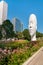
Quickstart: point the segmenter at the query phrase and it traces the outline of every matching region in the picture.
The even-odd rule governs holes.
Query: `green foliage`
[[[0,24],[0,39],[2,39],[2,26]]]
[[[43,33],[41,33],[37,31],[36,34],[37,39],[39,37],[43,37]]]
[[[24,39],[30,40],[30,36],[29,31],[30,30],[26,29],[23,31]]]
[[[24,29],[23,33],[24,39],[30,40],[30,36],[29,31],[28,29]],[[39,38],[39,37],[43,37],[43,33],[41,33],[37,31],[36,33],[36,37]]]
[[[0,30],[0,39],[2,39],[2,34]]]
[[[34,46],[32,48],[32,52],[34,52],[38,50],[38,47]]]
[[[3,53],[0,54],[2,57],[0,60],[0,65],[8,65],[9,59],[10,57],[7,53],[6,55]]]
[[[19,33],[15,33],[17,34],[17,38],[19,39],[23,39],[24,37],[22,32],[17,32]]]
[[[33,45],[32,43],[34,42],[28,42],[27,40],[23,42],[17,42],[19,41],[7,43],[3,43],[3,45],[2,49],[3,47],[7,47],[7,49],[11,48],[11,51],[13,49],[17,52],[12,53],[12,51],[10,55],[9,54],[5,55],[7,54],[4,55],[2,53],[0,57],[3,59],[0,60],[0,65],[22,65],[22,63],[26,61],[32,54],[33,56],[33,52],[34,54],[39,48],[43,46],[43,44],[40,40],[38,41],[37,42],[37,43]],[[2,44],[2,43],[1,43],[0,48]],[[1,56],[2,56],[3,57],[1,57]]]
[[[17,41],[13,42],[4,43],[0,43],[0,48],[5,49],[6,46],[9,50],[9,48],[14,49],[21,48],[25,47],[28,43],[28,40],[26,40],[22,42],[17,42],[19,41],[15,42]]]
[[[4,28],[6,32],[6,38],[10,38],[14,37],[15,34],[13,30],[13,24],[9,21],[11,20],[5,20],[2,25],[3,29]]]
[[[22,53],[16,54],[16,53],[12,55],[14,59],[15,63],[14,61],[14,65],[22,65],[22,64],[25,60],[31,56],[31,53],[29,49],[27,51]]]

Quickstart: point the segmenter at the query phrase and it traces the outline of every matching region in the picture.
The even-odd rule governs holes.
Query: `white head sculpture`
[[[31,37],[31,41],[36,41],[36,36],[37,24],[37,19],[35,14],[31,14],[29,18],[29,32]]]

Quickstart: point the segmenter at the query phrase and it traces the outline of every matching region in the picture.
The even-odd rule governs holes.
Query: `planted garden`
[[[22,41],[17,41],[6,43],[0,43],[0,65],[21,65],[30,57],[41,47],[43,46],[43,42],[42,44],[43,40],[39,40],[36,42],[30,42],[26,40],[20,40]]]

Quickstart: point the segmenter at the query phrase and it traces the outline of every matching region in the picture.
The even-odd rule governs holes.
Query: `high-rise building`
[[[23,30],[23,23],[21,21],[21,33]]]
[[[3,0],[0,2],[0,25],[2,25],[3,21],[7,19],[7,14],[8,4]]]
[[[21,21],[19,19],[15,18],[12,20],[12,22],[14,31],[17,32],[22,32],[23,30],[23,25]]]

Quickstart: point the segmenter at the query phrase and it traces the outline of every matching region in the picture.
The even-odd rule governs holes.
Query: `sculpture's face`
[[[31,36],[33,36],[36,32],[37,27],[36,23],[37,21],[35,15],[31,15],[29,19],[29,31]]]

